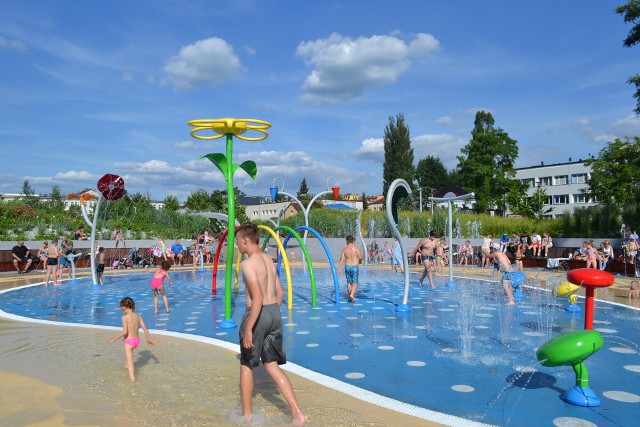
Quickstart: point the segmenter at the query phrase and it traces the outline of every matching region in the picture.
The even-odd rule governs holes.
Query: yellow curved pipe
[[[234,292],[237,293],[239,289],[239,275],[240,267],[242,260],[242,253],[241,255],[235,246],[234,247],[234,252],[238,253],[236,264],[234,282]]]
[[[287,293],[288,297],[287,308],[292,311],[292,284],[289,263],[287,255],[285,250],[280,239],[276,233],[269,227],[263,225],[259,225],[258,228],[269,232],[274,239],[279,249],[283,259],[288,286]]]
[[[187,124],[194,127],[190,133],[195,138],[205,140],[212,140],[220,138],[225,135],[232,134],[240,139],[248,141],[260,141],[268,137],[267,129],[271,127],[271,123],[261,120],[251,119],[221,118],[219,119],[213,119],[191,120]],[[255,137],[250,137],[242,135],[248,131],[254,131],[263,135]],[[205,131],[214,131],[214,135],[203,135],[198,132]]]

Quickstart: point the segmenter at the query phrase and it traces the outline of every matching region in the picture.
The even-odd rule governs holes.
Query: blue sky
[[[295,193],[304,177],[313,193],[325,190],[328,178],[335,178],[343,193],[379,194],[382,190],[383,133],[389,117],[402,112],[411,131],[415,162],[431,154],[440,158],[448,169],[454,168],[461,148],[468,142],[476,110],[491,111],[497,124],[519,143],[518,167],[575,160],[595,154],[613,138],[640,135],[640,120],[632,112],[636,104],[626,78],[640,71],[640,48],[624,48],[622,42],[630,28],[613,10],[621,1],[396,1],[132,1],[0,1],[0,138],[1,148],[0,193],[20,192],[25,178],[41,194],[58,184],[64,194],[95,186],[105,172],[122,175],[130,192],[144,192],[159,200],[172,193],[182,201],[194,190],[225,188],[221,173],[200,155],[225,151],[223,141],[205,142],[191,138],[188,120],[229,117],[261,119],[272,123],[268,139],[258,143],[235,141],[234,158],[239,162],[252,158],[259,166],[255,182],[239,170],[235,183],[248,195],[267,195],[275,177],[283,177],[286,191]]]

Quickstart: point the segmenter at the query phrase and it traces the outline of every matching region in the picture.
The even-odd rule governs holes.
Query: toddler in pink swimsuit
[[[120,302],[120,307],[124,314],[122,317],[123,330],[119,335],[108,340],[108,344],[112,344],[119,339],[123,338],[126,363],[125,367],[128,371],[131,382],[135,382],[135,377],[133,355],[133,350],[139,346],[140,340],[138,332],[141,326],[146,336],[148,346],[154,347],[154,343],[151,339],[149,332],[141,316],[134,312],[135,308],[135,302],[129,297],[125,297]]]
[[[163,284],[164,279],[167,278],[171,286],[173,287],[173,284],[169,275],[168,271],[171,267],[171,263],[168,261],[162,261],[161,268],[157,270],[154,274],[150,284],[152,289],[154,293],[154,313],[158,313],[158,303],[159,295],[162,295],[162,298],[165,305],[166,312],[169,313],[168,301]]]

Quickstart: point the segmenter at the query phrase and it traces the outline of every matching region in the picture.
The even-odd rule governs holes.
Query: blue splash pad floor
[[[346,303],[346,286],[342,277],[340,304],[334,304],[334,285],[329,271],[316,269],[317,305],[311,308],[309,277],[300,270],[293,270],[293,309],[289,311],[283,302],[282,309],[288,361],[353,385],[409,404],[487,424],[521,426],[558,425],[635,426],[640,402],[640,312],[631,308],[599,301],[596,305],[595,328],[602,333],[605,343],[602,349],[587,360],[591,387],[602,400],[602,405],[594,408],[577,407],[561,401],[561,394],[576,383],[571,367],[547,368],[539,365],[535,357],[536,348],[561,333],[583,329],[583,313],[570,314],[562,309],[567,300],[554,298],[549,292],[530,288],[525,290],[525,298],[514,307],[504,306],[504,294],[498,283],[457,278],[455,288],[444,287],[447,278],[437,278],[435,291],[411,285],[410,313],[396,313],[395,306],[402,302],[403,278],[390,272],[362,271],[357,303]],[[166,287],[171,313],[164,313],[161,300],[159,314],[153,314],[153,295],[149,286],[151,274],[106,276],[103,289],[93,290],[89,279],[80,280],[78,285],[43,286],[39,285],[13,289],[0,294],[0,309],[9,314],[44,320],[121,327],[119,301],[124,296],[132,297],[149,328],[204,336],[237,343],[237,329],[222,329],[218,326],[224,318],[224,294],[211,295],[211,273],[175,272],[171,274],[176,287]],[[233,320],[239,325],[244,311],[243,285],[233,297]]]

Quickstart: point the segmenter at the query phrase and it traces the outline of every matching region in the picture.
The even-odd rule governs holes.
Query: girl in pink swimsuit
[[[160,269],[155,272],[151,281],[151,287],[154,293],[154,313],[159,313],[158,304],[159,295],[161,294],[163,299],[166,311],[168,314],[170,311],[168,305],[167,297],[164,289],[163,282],[166,276],[170,284],[173,288],[173,284],[169,275],[168,272],[171,267],[171,263],[168,261],[162,261]]]
[[[135,382],[135,378],[133,354],[133,350],[139,346],[140,340],[138,329],[142,327],[147,339],[147,344],[153,348],[154,342],[152,341],[148,330],[141,316],[134,312],[135,308],[135,302],[129,297],[125,297],[120,302],[120,307],[124,314],[122,317],[122,323],[123,327],[122,331],[119,335],[108,340],[108,344],[112,344],[119,339],[123,338],[126,363],[125,367],[128,371],[131,382]]]

